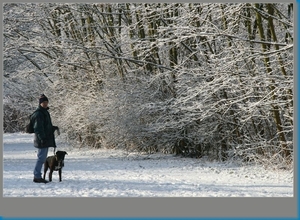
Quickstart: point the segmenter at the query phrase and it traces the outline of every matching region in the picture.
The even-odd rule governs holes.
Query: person
[[[34,147],[38,148],[37,155],[37,160],[35,165],[33,174],[34,174],[33,182],[38,183],[45,183],[49,182],[42,178],[42,172],[41,174],[42,167],[47,157],[49,147],[53,147],[56,148],[56,146],[54,134],[55,130],[59,130],[57,126],[53,126],[50,115],[48,111],[49,110],[48,103],[48,99],[43,93],[39,99],[39,105],[36,111],[31,115],[31,120],[33,120],[34,136]]]

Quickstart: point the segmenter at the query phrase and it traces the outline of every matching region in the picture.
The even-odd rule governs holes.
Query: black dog
[[[45,180],[46,173],[49,167],[50,170],[49,175],[49,180],[51,183],[52,179],[52,175],[53,171],[58,171],[59,173],[59,180],[61,183],[62,179],[61,175],[62,173],[62,169],[64,166],[64,158],[66,154],[67,156],[67,152],[63,151],[58,151],[57,150],[56,155],[47,157],[47,158],[44,164],[44,173],[43,177]]]

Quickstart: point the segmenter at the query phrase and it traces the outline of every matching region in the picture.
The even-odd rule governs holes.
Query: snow
[[[76,148],[69,147],[63,140],[57,139],[58,146],[57,150],[65,150],[68,154],[65,158],[65,166],[62,172],[62,182],[58,182],[58,172],[54,171],[52,182],[45,184],[33,182],[33,169],[36,158],[36,150],[33,146],[33,134],[14,133],[12,134],[3,134],[3,197],[293,197],[293,171],[287,170],[276,170],[266,169],[258,165],[247,165],[242,166],[232,163],[211,162],[206,159],[181,158],[173,155],[155,154],[150,155],[134,153],[120,150]],[[53,154],[53,148],[49,148],[48,156]]]

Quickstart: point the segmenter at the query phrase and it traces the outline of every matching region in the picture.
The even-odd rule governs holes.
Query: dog
[[[44,172],[43,179],[45,179],[46,173],[49,167],[50,170],[49,175],[49,182],[53,181],[52,180],[52,175],[53,171],[58,171],[59,175],[59,182],[63,181],[62,180],[62,169],[64,166],[64,159],[66,154],[67,156],[67,152],[65,151],[57,151],[55,155],[47,157],[47,158],[44,164]]]

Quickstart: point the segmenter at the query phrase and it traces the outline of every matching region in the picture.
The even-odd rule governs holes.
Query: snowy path
[[[255,166],[249,166],[239,167],[234,165],[208,162],[201,159],[181,158],[168,155],[145,155],[131,154],[118,150],[105,150],[75,149],[59,144],[58,150],[64,150],[68,152],[65,159],[65,165],[62,176],[62,182],[58,182],[58,172],[53,172],[53,182],[46,184],[37,184],[32,182],[33,176],[32,172],[35,162],[36,150],[33,146],[32,135],[19,133],[15,134],[4,134],[3,139],[4,143],[3,156],[3,197],[10,197],[293,197],[293,173],[289,171],[271,171]],[[53,148],[49,148],[48,156],[53,154]]]

